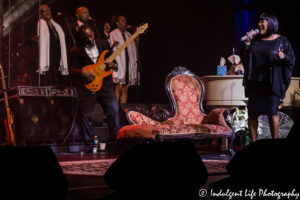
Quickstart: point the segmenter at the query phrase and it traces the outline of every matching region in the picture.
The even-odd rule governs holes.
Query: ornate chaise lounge
[[[231,147],[234,135],[233,130],[227,124],[224,117],[224,112],[227,108],[216,108],[212,110],[207,114],[205,114],[202,104],[205,92],[205,87],[200,78],[185,68],[180,66],[175,68],[166,78],[165,86],[173,111],[175,115],[162,122],[154,120],[138,111],[128,109],[126,113],[127,118],[130,124],[121,128],[116,139],[127,138],[151,138],[162,142],[165,139],[176,139],[180,138],[197,139],[210,138],[208,137],[217,138],[228,138],[226,147],[229,153],[233,153]]]

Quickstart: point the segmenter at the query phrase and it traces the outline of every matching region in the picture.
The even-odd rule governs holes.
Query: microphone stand
[[[136,64],[137,62],[136,75],[137,75],[136,84],[137,89],[136,90],[136,103],[139,103],[139,91],[140,87],[139,83],[140,81],[141,65],[141,61],[139,51],[140,42],[139,40],[137,45],[137,43],[135,43],[137,55],[137,59]],[[132,34],[134,34],[136,30],[136,28],[134,28],[134,31],[132,28],[128,28],[132,31],[128,31]]]
[[[70,23],[69,25],[67,17],[65,14],[64,18],[68,28],[70,35],[72,39],[73,44],[75,47],[76,43],[76,42],[71,30]]]
[[[139,84],[140,80],[140,76],[141,70],[140,71],[141,63],[139,51],[139,46],[135,49],[137,49],[137,67],[136,71],[137,77],[136,84],[137,82],[137,103],[139,103],[139,94],[140,84],[139,86],[140,82]]]
[[[39,23],[38,30],[38,43],[39,53],[38,68],[38,86],[39,88],[41,84],[41,80],[40,67],[40,60],[41,52],[40,54],[41,44],[40,39],[41,27],[41,23],[40,21],[41,17],[39,9],[38,9],[39,20],[38,23]],[[41,4],[41,0],[39,0],[39,7],[40,9]]]

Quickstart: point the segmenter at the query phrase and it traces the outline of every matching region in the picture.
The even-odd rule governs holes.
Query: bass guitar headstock
[[[146,23],[138,27],[136,32],[140,34],[144,33],[147,29],[148,27],[148,23]]]

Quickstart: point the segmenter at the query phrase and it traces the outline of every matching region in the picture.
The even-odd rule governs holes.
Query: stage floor
[[[104,162],[113,161],[118,159],[119,155],[105,154],[79,153],[55,153],[56,157],[62,168],[65,174],[69,186],[67,200],[77,200],[81,199],[83,200],[100,199],[111,199],[110,197],[116,193],[116,192],[108,188],[103,177],[103,173],[99,175],[99,174],[94,174],[90,171],[96,171],[96,173],[99,173],[99,170],[94,169],[93,164],[97,168],[102,161]],[[229,176],[226,172],[226,165],[232,157],[222,153],[211,151],[198,151],[203,161],[207,167],[208,171],[208,178],[205,184],[202,188],[204,189],[208,189],[210,184],[217,181]],[[70,172],[70,166],[75,167],[78,172],[78,166],[84,168],[88,167],[88,170],[85,169],[85,173],[87,171],[92,174],[74,173]],[[209,170],[208,168],[214,168],[216,162],[222,164],[218,167],[221,169],[213,169]],[[214,163],[212,166],[210,162]],[[219,170],[219,173],[215,170]]]

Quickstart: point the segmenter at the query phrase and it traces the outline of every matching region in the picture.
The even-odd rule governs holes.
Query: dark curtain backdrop
[[[124,14],[127,18],[128,24],[133,25],[138,25],[144,22],[149,22],[149,27],[148,32],[140,37],[140,47],[139,51],[141,60],[141,84],[138,94],[135,87],[132,87],[129,94],[129,102],[136,102],[139,95],[139,102],[148,103],[167,103],[168,101],[164,86],[166,75],[171,72],[173,68],[180,65],[185,67],[200,76],[207,75],[216,74],[216,68],[221,56],[228,57],[231,53],[234,46],[235,19],[233,1],[228,1],[225,3],[218,3],[202,4],[201,1],[186,0],[142,1],[96,1],[64,0],[63,2],[57,1],[51,5],[52,9],[60,12],[66,12],[75,15],[75,9],[79,6],[85,6],[89,8],[91,16],[99,21],[110,19],[112,15],[119,14]]]
[[[210,75],[215,75],[217,70],[217,66],[221,57],[227,57],[232,54],[232,49],[235,45],[236,35],[235,12],[239,9],[252,9],[258,14],[263,11],[270,11],[274,13],[278,16],[280,22],[279,27],[279,32],[287,37],[291,42],[297,58],[300,58],[299,51],[299,22],[298,17],[299,13],[297,2],[290,0],[278,3],[270,0],[258,1],[251,1],[246,5],[237,0],[217,0],[213,1],[187,0],[150,0],[146,1],[138,0],[111,1],[89,0],[51,0],[50,6],[55,20],[66,27],[65,18],[56,16],[57,12],[66,13],[69,24],[75,22],[75,9],[80,6],[85,6],[89,8],[91,16],[101,22],[108,20],[114,15],[121,14],[127,17],[128,24],[136,26],[144,22],[149,22],[149,27],[148,32],[140,36],[140,45],[139,52],[141,60],[141,85],[138,91],[136,87],[132,87],[129,92],[129,102],[132,103],[139,101],[139,103],[168,103],[168,99],[164,89],[165,78],[167,74],[171,72],[173,68],[180,65],[187,68],[199,76]],[[30,38],[36,34],[36,26],[38,15],[34,12],[31,19],[27,21],[25,31],[21,31],[20,27],[13,29],[11,34],[23,33],[30,44]],[[300,68],[296,66],[293,73],[294,76],[300,76]],[[48,3],[50,0],[42,0],[41,3]],[[36,69],[30,65],[31,72]],[[32,45],[31,49],[36,49],[36,46]],[[36,53],[33,57],[37,58]],[[37,76],[34,74],[32,79]]]

